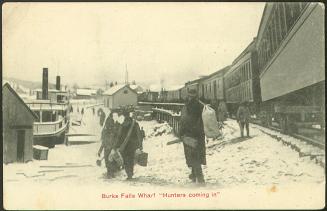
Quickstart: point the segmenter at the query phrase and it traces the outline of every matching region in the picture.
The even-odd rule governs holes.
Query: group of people
[[[103,110],[101,109],[97,111],[100,118],[100,124],[104,126],[101,135],[102,143],[98,152],[99,157],[104,150],[104,157],[107,170],[107,178],[113,178],[116,172],[124,168],[126,172],[128,180],[132,179],[133,175],[135,153],[137,149],[142,150],[143,147],[144,131],[135,120],[130,117],[130,113],[128,110],[124,110],[117,112],[117,115],[123,115],[124,120],[121,124],[113,118],[114,111],[111,112],[107,118]],[[191,88],[188,92],[188,96],[184,107],[182,111],[181,116],[179,136],[182,140],[186,137],[190,137],[196,141],[196,144],[191,146],[183,141],[184,153],[187,166],[192,170],[188,177],[192,182],[204,185],[205,181],[202,169],[202,165],[206,165],[206,153],[204,128],[202,118],[202,113],[204,105],[198,100],[197,92]],[[245,127],[247,132],[247,136],[249,136],[249,128],[250,112],[247,103],[243,102],[239,107],[236,115],[237,121],[239,124],[242,138],[244,136],[243,132]],[[123,160],[123,166],[119,166],[115,160],[109,160],[109,155],[113,150],[118,150],[121,145],[125,142],[126,137],[129,139],[125,148],[121,153]],[[227,116],[226,104],[221,103],[218,108],[218,121],[223,123]],[[131,134],[127,137],[129,133]]]
[[[181,113],[180,131],[179,135],[182,140],[186,137],[189,137],[197,141],[195,145],[190,145],[183,141],[184,153],[186,161],[187,166],[192,169],[189,178],[192,182],[196,182],[200,184],[200,185],[204,185],[205,183],[204,177],[202,169],[202,165],[206,165],[206,157],[205,136],[203,123],[202,118],[202,111],[204,106],[198,99],[196,90],[190,89],[188,92],[188,96],[184,107]],[[243,132],[245,127],[247,132],[247,136],[249,136],[249,127],[250,113],[247,102],[242,102],[237,110],[236,119],[240,127],[241,137],[245,136]],[[218,107],[217,112],[217,118],[218,122],[224,123],[227,116],[227,109],[225,103],[221,102]]]
[[[112,111],[105,120],[102,119],[105,115],[102,109],[100,116],[100,121],[103,127],[101,137],[102,143],[98,152],[99,158],[103,150],[105,163],[107,170],[107,177],[111,178],[115,177],[115,173],[123,168],[124,168],[127,175],[127,180],[133,179],[134,169],[134,163],[135,153],[137,149],[142,150],[143,146],[144,133],[142,133],[138,123],[130,117],[130,113],[128,110],[116,111],[117,115],[122,115],[124,118],[124,122],[120,123],[116,120],[114,120],[113,115],[114,111]],[[114,160],[110,160],[109,156],[112,150],[119,150],[122,144],[126,144],[123,150],[120,152],[123,159],[123,166],[121,166]]]

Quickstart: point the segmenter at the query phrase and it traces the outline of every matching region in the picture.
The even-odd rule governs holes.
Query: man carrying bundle
[[[205,148],[205,136],[203,123],[202,118],[203,105],[198,101],[196,90],[192,89],[188,91],[188,96],[187,101],[182,111],[181,117],[180,136],[183,141],[185,158],[186,158],[186,164],[193,169],[189,177],[193,182],[197,182],[201,184],[205,183],[201,165],[206,165]]]
[[[126,110],[123,110],[124,121],[121,126],[118,133],[117,138],[117,142],[115,145],[115,149],[120,151],[123,159],[124,167],[125,170],[127,175],[127,180],[131,180],[133,176],[134,165],[135,153],[138,148],[142,150],[142,144],[143,138],[140,129],[139,124],[134,120],[130,117],[130,115],[129,111],[125,109]]]

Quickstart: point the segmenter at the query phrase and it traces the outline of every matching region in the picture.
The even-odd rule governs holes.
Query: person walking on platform
[[[225,124],[224,122],[226,119],[227,115],[228,111],[227,113],[227,108],[225,103],[224,101],[220,101],[220,102],[217,109],[217,116],[218,122],[223,123],[221,124]]]
[[[198,101],[196,90],[192,89],[188,91],[188,96],[187,101],[185,105],[182,110],[181,119],[180,133],[179,135],[183,141],[184,151],[187,166],[192,169],[191,173],[189,177],[193,182],[197,182],[201,184],[205,183],[201,165],[206,165],[206,161],[205,136],[203,123],[202,118],[203,105]],[[192,140],[193,144],[191,144],[186,140]]]
[[[244,127],[246,128],[247,136],[248,138],[249,136],[249,128],[250,112],[248,107],[247,102],[242,102],[239,107],[237,113],[237,121],[240,127],[241,138],[242,137],[244,137]]]
[[[106,116],[104,111],[102,110],[100,110],[100,126],[103,126]]]
[[[134,166],[135,152],[138,148],[142,150],[142,136],[139,125],[136,121],[131,118],[128,110],[124,110],[122,111],[124,118],[124,120],[120,127],[117,137],[117,142],[115,146],[115,150],[121,147],[122,145],[126,144],[123,149],[122,148],[121,154],[123,158],[124,166],[125,171],[127,175],[127,180],[131,180],[133,176],[134,172]]]

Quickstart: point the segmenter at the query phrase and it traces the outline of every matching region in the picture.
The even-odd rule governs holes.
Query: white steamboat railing
[[[33,134],[36,135],[55,135],[58,133],[62,132],[67,126],[68,122],[66,118],[63,118],[59,120],[54,122],[34,122],[34,129]]]
[[[66,110],[68,107],[68,102],[63,103],[53,102],[27,102],[26,104],[28,105],[31,110]]]

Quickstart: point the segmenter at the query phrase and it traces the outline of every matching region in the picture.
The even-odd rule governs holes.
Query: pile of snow
[[[279,132],[268,129],[261,126],[256,125],[255,128],[259,128],[258,129],[274,138],[278,141],[280,141],[285,145],[296,151],[301,155],[299,156],[308,156],[320,163],[321,165],[325,165],[324,157],[325,159],[325,153],[324,149],[322,149],[313,145],[309,144],[304,141],[295,138],[284,134],[282,134]]]
[[[250,138],[240,138],[239,130],[236,121],[227,121],[227,125],[224,129],[225,136],[222,140],[212,141],[207,144],[207,166],[204,167],[204,172],[208,183],[220,184],[224,186],[237,186],[242,184],[253,185],[259,185],[301,183],[319,183],[323,182],[325,178],[324,173],[324,168],[315,164],[308,156],[300,157],[298,153],[280,142],[276,141],[273,137],[264,133],[251,125],[250,128]],[[299,140],[293,139],[294,142]]]
[[[171,134],[173,130],[170,125],[166,122],[165,122],[160,124],[158,124],[154,126],[155,127],[150,129],[152,130],[148,133],[147,137],[151,137],[167,135],[167,134]]]

